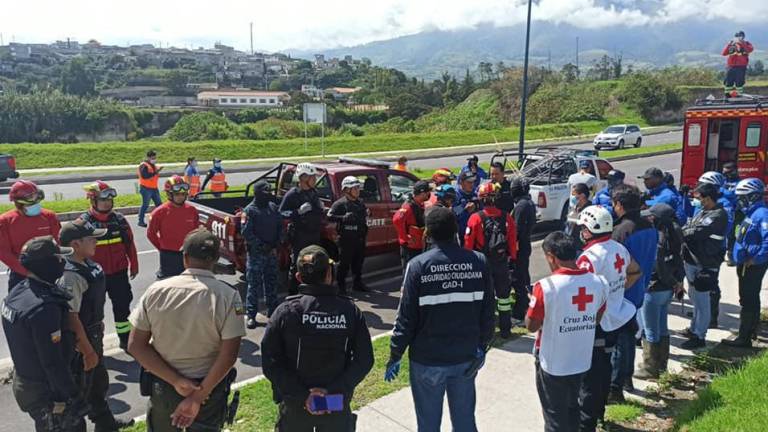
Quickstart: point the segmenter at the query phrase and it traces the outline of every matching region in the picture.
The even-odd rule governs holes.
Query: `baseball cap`
[[[583,160],[579,161],[579,167],[582,168],[589,168],[591,164],[590,161],[586,160]]]
[[[189,233],[184,240],[182,248],[182,252],[190,257],[206,261],[210,261],[218,259],[220,242],[218,238],[205,228],[197,228]]]
[[[663,179],[664,175],[663,171],[658,168],[655,167],[651,167],[646,170],[643,176],[644,179],[652,178],[656,178]]]
[[[25,256],[27,260],[36,260],[48,258],[54,256],[67,256],[73,254],[73,249],[69,247],[62,247],[57,244],[52,236],[48,235],[33,238],[25,243],[21,250],[21,255]]]
[[[269,193],[271,189],[269,183],[264,180],[260,180],[254,184],[254,193]]]
[[[468,181],[472,181],[473,183],[477,179],[475,174],[469,171],[465,171],[460,174],[458,178],[459,182]]]
[[[312,275],[319,274],[324,275],[329,267],[333,262],[324,248],[316,245],[311,245],[302,249],[299,253],[297,261],[299,272],[303,275]]]
[[[617,170],[610,170],[608,174],[608,179],[619,180],[624,180],[626,175],[623,171]]]
[[[103,237],[107,233],[107,229],[101,228],[97,228],[89,222],[82,219],[78,219],[65,223],[61,228],[59,236],[61,244],[66,246],[70,245],[72,241],[90,237],[97,238]]]
[[[413,191],[414,195],[415,195],[426,192],[430,192],[431,188],[428,182],[424,181],[419,181],[414,184]]]
[[[479,160],[478,156],[477,155],[473,155],[466,159],[469,161],[478,162]]]

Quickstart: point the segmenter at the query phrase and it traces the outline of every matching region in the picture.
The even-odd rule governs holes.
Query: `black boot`
[[[505,339],[511,338],[511,311],[499,311],[498,314],[498,326],[500,330],[500,336]]]
[[[720,292],[711,291],[710,294],[711,319],[708,327],[711,329],[717,328],[718,326],[719,307],[721,296]]]
[[[355,277],[353,284],[353,290],[357,291],[366,292],[370,292],[370,288],[363,283],[362,278]]]
[[[123,351],[127,352],[128,343],[129,333],[118,333],[119,342],[119,346]]]
[[[721,341],[724,345],[728,346],[744,348],[748,348],[752,346],[752,337],[756,329],[759,315],[756,317],[754,313],[745,313],[743,306],[740,315],[740,323],[738,336],[734,340],[724,339]]]

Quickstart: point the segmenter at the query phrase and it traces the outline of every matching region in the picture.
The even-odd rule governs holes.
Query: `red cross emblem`
[[[621,254],[616,253],[615,258],[616,260],[614,264],[614,268],[616,269],[618,273],[621,273],[623,267],[625,263],[624,259],[619,255]]]
[[[586,310],[586,305],[593,302],[594,296],[590,294],[586,294],[586,287],[578,287],[578,295],[572,297],[572,304],[578,305],[578,311],[582,312]]]

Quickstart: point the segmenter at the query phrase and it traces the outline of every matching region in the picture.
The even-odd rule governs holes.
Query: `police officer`
[[[425,202],[429,200],[431,192],[429,183],[422,181],[417,181],[413,188],[413,194],[401,207],[393,216],[393,224],[397,232],[400,249],[401,263],[404,274],[409,261],[424,250],[424,229],[425,225],[424,208]]]
[[[524,178],[517,176],[512,179],[510,190],[514,203],[513,216],[517,230],[517,238],[518,246],[517,259],[514,266],[512,283],[515,293],[515,302],[512,312],[512,317],[519,322],[524,319],[527,308],[527,301],[531,280],[529,271],[530,257],[532,252],[531,239],[532,232],[536,222],[536,210],[529,192],[529,186]]]
[[[36,432],[54,432],[73,427],[79,424],[89,408],[81,396],[69,370],[69,364],[74,353],[73,338],[68,325],[68,302],[71,297],[62,286],[55,285],[65,270],[63,257],[73,253],[72,249],[58,246],[51,235],[31,239],[22,247],[19,259],[27,277],[18,283],[0,305],[4,332],[15,368],[13,375],[13,393],[19,408],[33,419]]]
[[[160,267],[156,277],[160,279],[178,275],[184,271],[183,259],[181,249],[185,236],[199,226],[199,215],[197,209],[187,202],[189,186],[181,176],[174,175],[165,182],[164,188],[168,201],[153,210],[149,226],[147,230],[147,236],[150,242],[159,250]]]
[[[243,315],[245,311],[237,290],[227,284],[216,279],[212,271],[219,257],[220,242],[213,234],[202,227],[188,234],[183,243],[183,259],[186,270],[180,275],[153,283],[144,294],[130,316],[132,327],[129,343],[129,352],[145,370],[142,374],[142,395],[150,396],[147,415],[149,429],[155,432],[174,432],[186,428],[191,431],[220,431],[225,420],[229,388],[237,373],[233,368],[238,356],[241,339],[245,334]]]
[[[392,381],[399,373],[402,356],[408,348],[410,365],[410,380],[419,431],[440,431],[443,403],[446,392],[454,431],[476,431],[475,416],[475,379],[494,331],[494,292],[485,257],[481,253],[463,249],[453,242],[457,232],[457,224],[453,213],[446,208],[434,207],[426,216],[427,233],[436,246],[411,260],[403,280],[402,294],[390,346],[390,358],[386,366],[385,380]]]
[[[623,171],[617,170],[610,170],[607,176],[607,185],[597,193],[593,201],[593,205],[599,205],[609,210],[614,218],[617,218],[614,210],[613,212],[611,194],[614,187],[623,184],[626,175]]]
[[[226,175],[223,169],[221,159],[215,158],[213,161],[212,167],[207,173],[200,190],[204,191],[207,185],[210,183],[210,190],[213,194],[214,197],[220,197],[222,193],[229,189],[226,180]]]
[[[500,162],[493,162],[490,167],[490,175],[491,181],[500,185],[500,188],[496,204],[496,207],[504,213],[510,214],[514,206],[514,202],[510,190],[511,184],[504,174],[504,165]]]
[[[754,178],[740,180],[735,189],[738,205],[745,217],[738,227],[733,252],[733,260],[736,265],[739,284],[739,293],[741,309],[739,333],[737,339],[721,341],[727,345],[741,347],[749,347],[755,337],[760,318],[760,292],[763,278],[768,268],[768,212],[764,200],[765,185],[761,180]]]
[[[95,228],[105,228],[108,232],[97,241],[96,253],[92,259],[102,267],[106,276],[106,289],[111,301],[115,325],[121,349],[127,349],[127,343],[130,330],[130,323],[128,319],[130,312],[130,305],[133,299],[132,290],[129,278],[134,279],[139,273],[139,261],[132,231],[128,222],[122,214],[113,210],[114,206],[114,199],[118,192],[103,181],[97,181],[84,188],[91,205],[89,211],[81,215],[80,219],[90,222]]]
[[[460,173],[456,186],[456,198],[453,204],[453,211],[456,216],[458,225],[458,231],[460,234],[460,243],[463,244],[463,238],[461,234],[465,232],[469,218],[472,214],[480,209],[480,203],[477,197],[477,184],[478,176],[468,170]]]
[[[665,175],[659,168],[651,167],[646,170],[643,176],[645,186],[647,190],[647,194],[645,202],[645,207],[650,207],[658,203],[663,203],[668,205],[674,209],[677,209],[680,203],[676,192],[670,188],[668,184],[664,181]]]
[[[351,267],[354,278],[353,290],[360,291],[369,291],[362,280],[362,269],[365,256],[365,248],[368,229],[367,222],[368,211],[363,201],[359,199],[361,183],[355,176],[347,176],[342,180],[341,188],[344,195],[333,203],[327,214],[329,220],[337,224],[338,246],[340,253],[340,262],[338,267],[337,278],[340,293],[346,296],[346,276]]]
[[[296,260],[298,252],[305,247],[314,244],[319,244],[321,240],[322,227],[325,211],[316,189],[317,175],[317,168],[311,163],[301,163],[296,166],[295,174],[298,178],[298,185],[290,189],[284,196],[279,208],[282,215],[289,220],[288,237],[291,247],[291,265],[289,271],[289,294],[293,295],[298,293],[298,282],[295,278],[296,270]]]
[[[500,187],[497,183],[487,182],[480,186],[478,194],[484,208],[470,216],[464,237],[464,247],[469,250],[473,250],[483,253],[486,258],[488,267],[491,273],[496,297],[496,304],[498,315],[498,323],[501,337],[506,339],[511,337],[511,311],[513,301],[510,294],[510,282],[509,275],[510,267],[514,266],[517,254],[517,230],[513,219],[509,213],[504,213],[496,206],[500,195]]]
[[[278,305],[277,292],[277,273],[278,269],[277,256],[277,248],[282,239],[283,223],[281,216],[270,192],[270,184],[263,180],[259,180],[254,186],[254,199],[243,211],[241,215],[241,231],[247,247],[247,280],[248,284],[246,300],[247,326],[251,330],[257,327],[256,317],[259,307],[259,301],[265,297],[268,318]]]
[[[460,174],[469,174],[475,177],[475,190],[478,188],[480,183],[489,177],[483,168],[479,166],[479,159],[477,155],[473,155],[467,159],[467,164],[461,168]]]
[[[721,192],[723,197],[729,201],[733,210],[733,222],[732,227],[737,227],[744,220],[744,215],[737,204],[737,198],[735,194],[735,188],[741,179],[738,173],[737,162],[730,161],[723,164],[722,173],[725,178],[725,183]],[[732,254],[735,241],[735,237],[736,233],[735,229],[730,229],[727,236],[727,249],[726,260],[729,266],[734,266],[733,261]]]
[[[312,244],[297,253],[298,267],[297,277],[301,282],[299,295],[289,297],[276,310],[270,319],[262,343],[263,368],[265,376],[272,382],[274,399],[279,405],[278,421],[275,430],[281,432],[331,432],[354,431],[355,423],[350,404],[355,388],[371,370],[374,362],[372,344],[364,316],[350,298],[339,295],[337,288],[333,286],[333,263],[323,248]]]
[[[65,258],[66,262],[63,275],[59,282],[66,289],[72,297],[69,301],[70,310],[69,317],[70,328],[75,333],[77,353],[72,363],[72,372],[83,396],[90,405],[89,419],[94,423],[96,432],[117,432],[120,428],[130,426],[133,422],[116,420],[107,403],[107,393],[109,386],[109,378],[103,361],[104,311],[107,290],[105,275],[100,265],[91,259],[96,255],[97,239],[102,238],[108,233],[107,229],[94,227],[91,223],[80,219],[65,223],[61,230],[60,237],[62,245],[73,249],[73,254]],[[85,431],[85,422],[81,423],[79,430]]]
[[[24,244],[29,240],[37,236],[50,235],[57,239],[60,228],[60,224],[54,212],[42,208],[41,203],[45,196],[43,191],[39,189],[35,183],[25,180],[19,180],[13,184],[9,192],[9,198],[14,204],[15,208],[0,215],[0,259],[10,270],[8,281],[10,290],[26,277],[26,270],[19,260],[19,254]]]
[[[153,150],[147,151],[145,160],[140,163],[138,169],[138,179],[142,201],[138,217],[138,226],[146,228],[145,218],[145,214],[149,206],[151,200],[157,208],[161,203],[161,199],[158,186],[160,173],[164,167],[157,165],[157,153]]]

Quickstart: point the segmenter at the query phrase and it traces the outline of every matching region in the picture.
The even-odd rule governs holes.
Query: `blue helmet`
[[[706,183],[713,184],[719,187],[723,187],[726,182],[726,178],[722,173],[714,171],[710,171],[701,175],[698,180],[699,183]]]
[[[455,200],[457,195],[454,187],[449,184],[444,184],[437,187],[434,191],[437,198],[441,200],[450,199]]]
[[[760,179],[754,178],[748,178],[738,182],[735,189],[735,194],[738,196],[743,196],[755,194],[758,194],[762,195],[765,191],[765,185]]]

